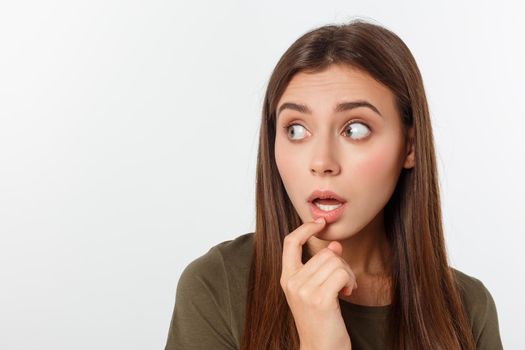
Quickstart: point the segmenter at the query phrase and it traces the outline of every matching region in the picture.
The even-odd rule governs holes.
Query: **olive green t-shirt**
[[[172,319],[170,325],[165,350],[227,350],[239,349],[245,313],[246,294],[251,258],[254,232],[241,235],[234,239],[217,244],[206,253],[191,262],[183,271],[178,282]],[[503,348],[500,337],[497,312],[494,300],[488,290],[480,280],[453,269],[469,316],[477,349],[495,350]],[[367,349],[383,349],[383,332],[386,322],[387,313],[390,306],[363,306],[339,299],[342,313],[354,350]]]

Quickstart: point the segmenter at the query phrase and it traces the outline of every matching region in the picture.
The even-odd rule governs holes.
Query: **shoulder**
[[[467,274],[457,269],[451,267],[452,271],[461,295],[462,300],[468,315],[476,342],[479,344],[485,341],[500,341],[497,311],[495,302],[492,295],[483,282],[479,279],[473,276]]]
[[[242,332],[246,284],[250,263],[252,234],[247,233],[230,240],[221,242],[213,246],[204,254],[191,261],[183,270],[178,281],[176,291],[175,304],[165,349],[238,349]]]
[[[220,308],[225,317],[235,316],[242,310],[248,283],[252,252],[253,233],[246,233],[229,240],[213,245],[207,252],[191,261],[182,271],[177,286],[176,299],[190,301],[195,305],[207,305],[211,303]]]
[[[467,274],[455,268],[451,268],[458,287],[467,307],[471,312],[478,313],[485,310],[492,297],[489,291],[483,283],[482,281],[475,277]]]
[[[238,236],[233,239],[221,242],[213,246],[204,254],[193,260],[186,266],[181,275],[177,286],[175,311],[173,318],[173,329],[170,333],[170,339],[183,338],[182,334],[199,331],[201,335],[195,335],[195,339],[202,339],[202,334],[222,334],[223,342],[234,348],[239,348],[245,314],[245,308],[247,287],[251,262],[254,233],[247,233]],[[191,330],[178,330],[187,320],[191,320]],[[217,348],[216,345],[207,347],[203,344],[203,348]],[[216,344],[219,340],[215,339],[210,342]],[[213,333],[209,328],[211,324],[214,328]]]
[[[479,298],[483,299],[486,295],[487,290],[483,283],[477,278],[473,276],[467,274],[455,268],[451,267],[452,272],[458,286],[463,293],[467,293],[472,297],[474,296],[478,298],[470,298],[475,300],[479,300]]]
[[[215,250],[222,258],[226,265],[235,265],[244,271],[248,266],[251,261],[255,232],[240,235],[233,239],[222,242],[212,247],[209,251]]]
[[[195,276],[205,277],[216,280],[224,277],[225,272],[245,271],[249,270],[249,263],[251,262],[253,238],[254,232],[242,234],[230,240],[224,241],[214,245],[204,254],[194,259],[186,266],[181,275],[181,281],[190,278],[195,280]]]

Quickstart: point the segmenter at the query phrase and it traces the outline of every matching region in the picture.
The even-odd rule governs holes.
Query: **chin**
[[[344,229],[344,225],[338,225],[338,223],[334,223],[330,224],[326,224],[324,229],[321,231],[313,235],[316,237],[316,238],[329,241],[338,240],[342,240],[348,237],[348,230]]]

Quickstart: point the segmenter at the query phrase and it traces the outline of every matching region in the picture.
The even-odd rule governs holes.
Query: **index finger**
[[[324,228],[326,222],[321,216],[315,221],[304,224],[294,231],[286,236],[283,243],[282,267],[283,266],[282,276],[287,279],[298,271],[303,266],[301,258],[302,256],[302,247],[310,237]],[[318,220],[322,220],[319,223]]]

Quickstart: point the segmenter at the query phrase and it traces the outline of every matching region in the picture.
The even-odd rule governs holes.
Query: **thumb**
[[[340,242],[336,241],[331,241],[327,247],[328,248],[334,252],[338,255],[341,256],[342,254],[342,246]]]

